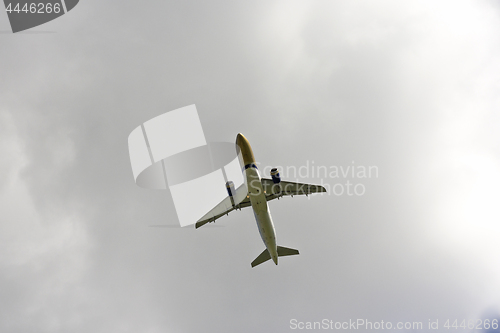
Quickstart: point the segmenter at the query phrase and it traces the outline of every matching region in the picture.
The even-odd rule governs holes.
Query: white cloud
[[[21,176],[23,168],[27,165],[29,159],[25,152],[23,141],[17,134],[14,117],[2,111],[2,129],[0,136],[2,161],[7,162],[2,164],[3,185],[0,191],[0,210],[2,214],[0,226],[0,269],[3,273],[2,290],[9,290],[8,295],[2,299],[3,318],[0,327],[24,327],[27,332],[33,323],[24,319],[29,318],[37,318],[38,331],[56,331],[73,320],[77,312],[73,312],[68,316],[62,316],[61,312],[79,303],[81,299],[81,283],[89,266],[89,254],[91,246],[84,223],[80,217],[62,207],[51,213],[40,214],[33,203],[29,188]],[[54,154],[59,156],[67,153],[56,148]],[[66,163],[54,164],[54,168],[59,168]]]

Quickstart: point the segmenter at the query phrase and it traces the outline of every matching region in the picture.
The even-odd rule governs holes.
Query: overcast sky
[[[302,322],[323,320],[422,321],[426,330],[429,319],[443,325],[446,319],[494,319],[500,316],[500,209],[500,37],[500,6],[494,1],[302,1],[192,2],[151,1],[139,2],[82,0],[71,12],[53,21],[22,33],[12,34],[6,14],[0,14],[0,246],[0,332],[289,332],[292,318]],[[234,141],[238,131],[246,135],[261,166],[323,166],[330,167],[377,166],[378,177],[298,177],[301,182],[364,185],[365,195],[327,195],[287,198],[270,203],[279,245],[300,249],[300,256],[281,258],[278,267],[269,262],[252,269],[249,265],[264,249],[250,208],[216,221],[220,228],[153,228],[149,225],[178,224],[170,192],[140,188],[134,183],[126,140],[133,129],[156,115],[195,103],[208,141]]]

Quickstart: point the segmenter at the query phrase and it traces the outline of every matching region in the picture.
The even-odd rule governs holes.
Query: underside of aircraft
[[[195,223],[195,228],[199,228],[208,223],[214,222],[223,216],[228,214],[233,211],[252,206],[261,237],[267,248],[250,264],[254,267],[271,259],[278,265],[278,257],[294,255],[298,255],[300,251],[276,245],[276,238],[274,226],[267,202],[271,200],[278,199],[285,196],[304,195],[309,195],[315,193],[323,193],[327,190],[322,186],[318,185],[285,181],[282,181],[278,169],[274,168],[270,171],[271,178],[261,178],[254,157],[253,152],[247,139],[241,133],[237,135],[236,148],[242,170],[244,177],[244,182],[236,190],[233,181],[227,181],[226,186],[228,196]]]

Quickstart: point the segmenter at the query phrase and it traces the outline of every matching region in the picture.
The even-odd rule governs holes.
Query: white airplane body
[[[272,219],[267,202],[263,187],[262,188],[261,178],[258,169],[253,167],[250,167],[244,170],[244,174],[247,184],[253,184],[248,187],[250,200],[260,234],[263,241],[270,256],[276,265],[278,262],[277,245],[274,225]]]
[[[277,246],[275,229],[268,205],[267,201],[287,195],[296,195],[318,193],[327,191],[323,186],[281,181],[279,173],[275,167],[271,172],[272,179],[261,178],[256,163],[251,147],[247,139],[239,132],[236,141],[236,147],[240,162],[243,172],[245,184],[235,190],[233,185],[230,181],[225,184],[228,190],[228,197],[203,217],[196,224],[196,229],[209,222],[212,222],[233,210],[251,206],[253,210],[259,231],[266,248],[251,264],[254,267],[270,259],[277,265],[279,256],[299,255],[298,250]]]

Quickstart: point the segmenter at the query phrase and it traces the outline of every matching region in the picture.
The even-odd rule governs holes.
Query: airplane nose
[[[238,146],[240,142],[243,141],[244,136],[240,133],[238,133],[236,139],[236,143]]]
[[[242,158],[242,167],[247,165],[250,164],[255,163],[255,159],[250,144],[247,139],[243,134],[239,133],[237,136],[236,141],[236,149],[238,156],[241,152]]]

